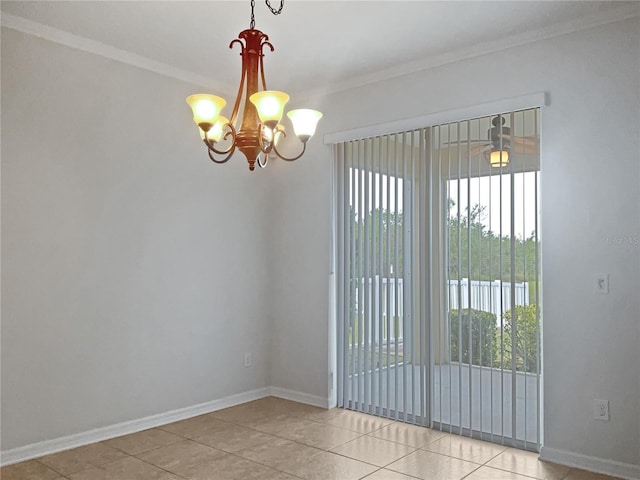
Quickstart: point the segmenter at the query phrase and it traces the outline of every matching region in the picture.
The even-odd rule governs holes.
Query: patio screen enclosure
[[[338,404],[342,407],[533,450],[540,446],[541,330],[538,206],[539,202],[539,109],[534,108],[335,144],[336,180],[336,279]],[[491,150],[508,152],[508,163],[498,167],[490,165]]]

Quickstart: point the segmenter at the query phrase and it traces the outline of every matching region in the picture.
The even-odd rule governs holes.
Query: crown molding
[[[117,48],[101,42],[77,35],[18,16],[2,12],[1,17],[1,26],[24,33],[62,45],[113,60],[149,71],[167,77],[209,88],[221,86],[211,78],[161,62],[156,61],[144,56],[138,55],[129,51]]]
[[[452,63],[567,34],[640,16],[640,2],[638,2],[588,15],[538,30],[510,36],[499,40],[476,44],[470,47],[406,63],[401,65],[337,82],[323,88],[292,92],[294,94],[320,98],[328,94],[336,93],[411,74]],[[32,35],[52,42],[114,60],[168,77],[209,88],[222,87],[226,90],[233,91],[235,87],[228,85],[220,85],[214,79],[130,52],[21,17],[3,12],[1,16],[1,26]]]
[[[344,91],[416,73],[456,62],[494,53],[512,48],[608,24],[614,23],[636,17],[640,17],[640,2],[576,18],[569,21],[532,31],[510,36],[499,40],[479,43],[469,47],[422,59],[372,73],[366,74],[343,81],[334,83],[324,88],[303,92],[291,92],[299,95],[303,93],[308,96],[321,98],[325,95]]]

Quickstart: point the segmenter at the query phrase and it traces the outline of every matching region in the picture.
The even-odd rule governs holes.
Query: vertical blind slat
[[[390,354],[391,336],[391,278],[390,270],[391,256],[391,229],[388,220],[387,220],[386,243],[386,260],[385,264],[386,296],[386,360],[387,364],[386,375],[386,416],[391,418],[391,358]],[[387,219],[392,218],[391,217],[390,201],[391,197],[391,175],[389,174],[391,170],[391,163],[390,138],[386,136],[386,162],[387,182],[386,197]]]
[[[425,244],[430,242],[429,217],[426,212],[417,216],[420,228],[418,238],[419,258],[424,259],[424,268],[420,268],[420,308],[418,313],[420,317],[419,324],[422,330],[420,337],[420,378],[422,382],[420,386],[420,411],[422,420],[421,425],[431,427],[430,415],[428,419],[427,411],[433,404],[431,393],[433,389],[431,385],[432,380],[431,367],[433,360],[430,351],[427,355],[427,346],[431,340],[431,334],[430,329],[424,327],[430,316],[430,295],[431,285],[429,273],[431,269],[431,250],[425,249]],[[426,173],[431,163],[431,149],[426,149],[430,142],[429,128],[420,131],[420,149],[418,159],[418,184],[422,186],[419,193],[419,205],[431,205],[431,186]],[[427,162],[422,162],[423,157]]]
[[[467,206],[467,223],[468,227],[467,238],[467,277],[468,281],[467,290],[467,301],[468,335],[468,348],[469,350],[468,359],[468,410],[469,422],[468,433],[471,437],[473,428],[473,417],[472,413],[473,397],[472,383],[473,375],[472,369],[473,359],[473,348],[474,340],[472,328],[473,324],[471,312],[472,296],[471,280],[473,277],[471,271],[471,228],[471,215],[472,209]],[[468,203],[471,203],[471,171],[470,150],[466,148],[467,154],[465,160],[467,164],[467,179],[466,177]],[[458,150],[461,155],[462,147],[461,138],[459,135],[458,140]],[[469,129],[470,121],[466,121],[466,126],[467,140],[469,137]],[[459,131],[461,125],[459,123]]]
[[[407,374],[407,358],[410,353],[409,343],[406,328],[408,323],[407,312],[410,311],[407,304],[407,300],[410,292],[403,289],[402,301],[403,309],[402,334],[403,342],[403,357],[402,380],[402,406],[403,420],[407,422],[407,408],[408,396],[413,393],[408,389]],[[405,193],[406,189],[407,169],[406,140],[406,132],[403,132],[401,137],[400,154],[402,161],[402,178],[404,187],[402,196],[404,204],[407,199]],[[398,268],[402,263],[402,274],[403,286],[408,284],[407,277],[408,271],[406,257],[411,253],[406,251],[406,245],[407,237],[404,230],[401,243],[397,241],[396,248],[399,249],[401,245],[403,249],[403,255],[402,262],[398,261]]]
[[[334,250],[335,260],[334,275],[336,292],[344,292],[344,242],[337,240]],[[343,144],[333,145],[334,156],[336,159],[336,163],[333,167],[334,181],[334,185],[342,185],[343,181],[343,170],[340,166],[345,160],[342,152],[344,148]],[[344,229],[344,204],[346,203],[343,198],[344,188],[336,188],[334,193],[335,197],[334,201],[335,225],[341,225]],[[342,367],[344,363],[343,355],[345,342],[343,336],[344,324],[336,323],[336,346],[337,344],[336,359],[338,368]],[[343,385],[342,381],[342,377],[339,376],[336,383],[337,391],[337,406],[342,406],[343,393],[342,390]],[[343,312],[344,308],[344,295],[339,295],[335,296],[336,312]],[[335,318],[339,318],[338,314]]]
[[[398,249],[398,224],[397,220],[398,212],[398,177],[399,173],[398,136],[396,133],[393,142],[394,174],[394,195],[393,214],[395,219],[394,224],[393,241],[394,245],[392,266],[394,270],[393,275],[393,280],[394,308],[392,317],[393,321],[394,347],[394,364],[395,368],[394,373],[394,401],[393,405],[394,417],[397,421],[399,419],[398,410],[399,400],[398,396],[399,390],[398,357],[399,359],[398,340],[398,335],[399,331],[398,324],[399,318],[398,311],[399,303],[398,272],[399,264],[398,260],[399,256]]]
[[[354,376],[356,375],[357,353],[356,347],[359,341],[358,333],[359,319],[359,313],[355,305],[350,312],[351,331],[350,329],[351,341],[350,357],[351,359],[351,386],[352,394],[350,400],[351,408],[357,408],[355,403],[357,399],[357,382],[353,381]],[[352,299],[352,306],[357,304],[357,296],[359,292],[356,281],[360,276],[357,260],[357,238],[356,234],[358,231],[355,222],[352,220],[352,237],[351,244],[353,275],[350,279]],[[357,207],[359,200],[356,195],[357,189],[359,185],[359,169],[352,168],[352,205],[356,208],[352,215],[357,215]],[[357,142],[351,142],[352,150],[352,162],[356,168],[358,159],[357,152]]]
[[[359,372],[362,377],[362,384],[363,390],[361,400],[363,404],[361,410],[367,412],[369,403],[368,392],[369,394],[370,363],[368,346],[369,342],[371,313],[370,308],[370,264],[369,260],[370,230],[370,221],[368,213],[370,210],[370,167],[369,163],[370,159],[370,154],[369,145],[370,139],[365,139],[363,146],[363,179],[364,185],[363,206],[364,207],[361,211],[361,216],[363,224],[362,251],[361,261],[363,270],[363,280],[361,284],[363,292],[363,341],[361,346],[363,358],[363,367]]]

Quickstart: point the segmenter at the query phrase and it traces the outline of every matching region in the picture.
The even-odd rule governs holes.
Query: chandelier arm
[[[268,90],[266,86],[265,74],[264,69],[264,55],[263,50],[265,45],[269,47],[272,53],[274,51],[274,47],[273,46],[270,42],[266,41],[261,45],[261,50],[259,58],[259,68],[262,82],[263,90]]]
[[[241,55],[243,59],[242,66],[242,71],[241,78],[232,113],[230,120],[230,124],[235,124],[237,117],[242,96],[242,93],[244,86],[246,78],[246,69],[244,63],[244,53],[245,47],[239,39],[235,39],[230,43],[229,48],[232,48],[236,42],[240,45],[241,51]]]
[[[259,147],[261,152],[267,155],[272,151],[274,145],[273,140],[274,136],[276,132],[273,130],[271,130],[272,134],[272,141],[267,144],[265,144],[262,133],[264,128],[270,128],[266,126],[261,122],[258,125],[258,141]]]
[[[235,144],[227,156],[222,159],[218,160],[213,156],[212,151],[216,151],[209,148],[208,151],[209,158],[215,163],[220,164],[226,163],[232,156],[234,152],[235,148]]]
[[[241,55],[242,53],[243,48],[244,50],[244,46],[241,41],[242,40],[235,38],[237,39],[232,40],[229,45],[229,48],[232,49],[234,44],[239,43],[241,47]]]
[[[269,161],[269,157],[268,154],[267,154],[262,153],[257,156],[256,161],[260,168],[265,168],[267,165]],[[261,155],[265,157],[265,160],[263,164],[260,160]]]
[[[275,143],[271,146],[276,155],[281,159],[287,161],[294,161],[300,158],[305,154],[307,142],[305,141],[301,143],[303,143],[303,147],[302,152],[298,155],[294,157],[290,157],[290,158],[283,156],[278,150],[275,144]]]
[[[226,155],[235,151],[236,146],[235,142],[236,136],[236,131],[231,123],[226,123],[223,128],[228,126],[229,131],[225,133],[223,139],[227,140],[230,135],[232,140],[230,145],[227,149],[223,150],[219,150],[215,148],[215,141],[209,139],[206,131],[205,133],[205,137],[203,140],[209,151],[219,155]],[[225,163],[223,162],[215,162],[218,163]]]
[[[206,141],[204,141],[205,145],[206,145],[209,152],[212,152],[218,155],[226,155],[230,153],[232,154],[235,150],[236,146],[235,147],[235,143],[231,144],[226,150],[219,150],[215,148],[215,142],[209,140],[210,144]],[[224,162],[219,162],[222,163]]]
[[[260,70],[261,74],[261,78],[262,82],[263,90],[267,90],[265,77],[264,68],[263,56],[260,56],[259,65]]]

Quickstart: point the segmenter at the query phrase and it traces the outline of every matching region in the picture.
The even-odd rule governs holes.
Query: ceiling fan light
[[[323,114],[317,110],[307,109],[297,109],[288,112],[287,115],[291,121],[296,135],[301,141],[306,142],[315,133],[318,121],[322,118]]]
[[[497,168],[504,167],[508,166],[509,162],[509,151],[505,149],[501,150],[499,149],[495,149],[490,152],[490,160],[489,160],[491,167]]]
[[[261,122],[269,127],[269,128],[274,129],[280,121],[282,117],[285,105],[289,99],[289,95],[283,92],[277,91],[262,91],[252,94],[248,99],[255,105]]]
[[[206,94],[196,94],[187,97],[186,101],[192,109],[194,122],[203,130],[208,132],[215,124],[219,116],[222,109],[226,104],[226,100],[218,96]]]

